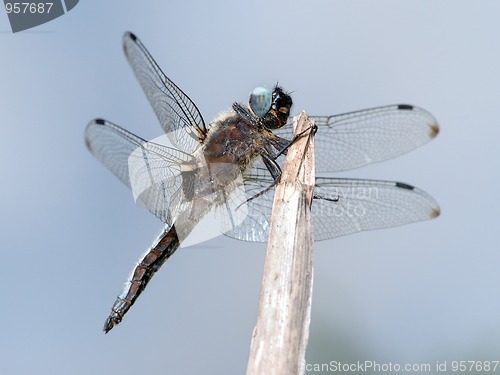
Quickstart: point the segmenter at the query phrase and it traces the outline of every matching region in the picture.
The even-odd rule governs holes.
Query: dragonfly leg
[[[337,196],[332,198],[322,195],[313,194],[313,199],[322,199],[328,201],[335,202],[339,202],[340,198],[340,197],[338,194]]]
[[[244,202],[247,203],[261,196],[272,189],[279,182],[282,172],[280,167],[276,160],[281,154],[285,153],[288,148],[302,136],[307,132],[315,134],[317,130],[317,126],[313,125],[296,135],[294,137],[276,156],[272,157],[267,153],[260,153],[263,161],[274,180],[270,185],[260,192],[249,198]]]
[[[292,146],[296,141],[306,133],[310,132],[308,133],[316,134],[317,130],[317,125],[314,124],[308,128],[299,133],[295,135],[289,143],[281,150],[279,152],[276,156],[276,158],[277,158],[283,154],[286,154],[288,148]]]

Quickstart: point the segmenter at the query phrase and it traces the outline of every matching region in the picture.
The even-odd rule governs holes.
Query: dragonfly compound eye
[[[249,106],[251,110],[256,116],[260,117],[264,117],[270,109],[273,102],[273,94],[270,89],[265,88],[261,87],[257,87],[251,92],[249,99]]]

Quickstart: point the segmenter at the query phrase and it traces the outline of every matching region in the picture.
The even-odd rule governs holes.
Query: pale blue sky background
[[[131,192],[94,159],[83,146],[83,129],[90,119],[103,116],[144,137],[153,138],[162,132],[122,53],[121,36],[129,29],[140,37],[166,73],[193,98],[208,122],[234,101],[244,101],[254,86],[280,84],[294,93],[295,112],[304,109],[310,114],[333,114],[386,104],[411,103],[431,111],[440,123],[441,133],[435,141],[403,157],[344,174],[350,176],[397,180],[411,183],[429,192],[441,204],[442,216],[437,220],[394,229],[363,233],[320,243],[315,248],[313,319],[308,356],[308,362],[371,360],[398,363],[432,363],[447,360],[499,360],[500,332],[500,250],[498,244],[499,205],[500,68],[500,3],[493,1],[257,1],[253,2],[217,1],[82,1],[72,11],[50,23],[20,34],[11,34],[5,12],[0,10],[0,234],[1,273],[0,294],[0,374],[161,374],[244,374],[252,330],[256,319],[265,247],[221,237],[178,252],[154,279],[122,323],[106,336],[101,327],[113,302],[134,263],[162,228],[159,220],[134,205]]]

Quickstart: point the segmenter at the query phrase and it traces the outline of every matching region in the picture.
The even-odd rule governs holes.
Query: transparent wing
[[[182,177],[182,166],[193,164],[192,156],[178,150],[154,143],[148,142],[116,125],[101,119],[95,119],[88,124],[85,131],[85,143],[92,154],[100,161],[116,176],[133,191],[137,203],[146,208],[161,220],[170,225],[184,198],[182,193],[187,189]]]
[[[268,237],[270,220],[274,197],[274,193],[275,189],[273,188],[263,194],[260,194],[274,182],[268,170],[262,165],[252,168],[244,172],[243,177],[244,183],[241,190],[241,195],[247,200],[258,195],[258,198],[252,199],[247,202],[245,206],[245,217],[239,221],[236,226],[230,221],[231,217],[230,212],[226,216],[224,225],[225,229],[223,233],[227,236],[235,239],[254,242],[266,242]]]
[[[354,179],[318,178],[316,182],[315,194],[319,199],[314,200],[312,210],[315,238],[317,240],[323,240],[361,231],[393,227],[434,218],[440,215],[440,210],[436,201],[427,193],[417,188],[400,182]]]
[[[315,240],[325,240],[361,231],[392,227],[430,219],[438,216],[440,212],[438,204],[431,196],[419,189],[403,183],[387,181],[331,178],[318,178],[316,183],[315,196],[312,207],[312,212]],[[267,241],[274,194],[274,188],[248,202],[247,213],[248,217],[237,226],[226,232],[227,236],[241,240],[263,242]],[[245,178],[246,195],[249,198],[264,190],[273,180],[265,177],[265,170],[255,167]]]
[[[134,72],[157,116],[164,131],[173,145],[184,151],[189,153],[195,150],[200,141],[204,139],[207,132],[203,118],[197,107],[183,91],[165,75],[143,44],[134,34],[127,32],[123,38],[123,43],[125,54]]]
[[[380,107],[331,116],[309,116],[314,119],[318,129],[315,139],[315,159],[317,172],[333,172],[352,169],[398,156],[419,147],[437,136],[439,129],[437,122],[433,116],[425,110],[411,105],[400,104]],[[294,136],[292,126],[288,125],[272,132],[280,137],[290,139]]]

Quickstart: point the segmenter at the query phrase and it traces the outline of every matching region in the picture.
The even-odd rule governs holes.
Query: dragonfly
[[[150,211],[164,223],[164,229],[136,264],[112,307],[103,329],[107,333],[121,321],[157,271],[178,248],[210,210],[217,207],[221,213],[221,231],[226,236],[243,241],[266,242],[269,234],[275,183],[279,180],[286,150],[294,140],[290,117],[293,102],[290,95],[278,85],[272,89],[258,88],[251,92],[247,106],[236,102],[207,125],[194,102],[170,79],[165,75],[144,45],[132,32],[126,32],[123,38],[124,52],[158,119],[168,141],[164,144],[146,140],[106,120],[94,119],[86,126],[84,137],[88,150],[131,190],[137,203]],[[325,240],[361,231],[392,227],[434,218],[441,214],[437,202],[427,193],[411,185],[400,182],[359,179],[336,178],[322,175],[356,168],[395,157],[419,147],[437,136],[439,129],[436,119],[424,109],[409,104],[396,104],[330,116],[308,116],[315,121],[315,156],[317,177],[311,213],[315,240]]]

